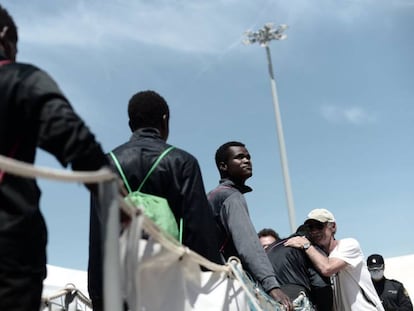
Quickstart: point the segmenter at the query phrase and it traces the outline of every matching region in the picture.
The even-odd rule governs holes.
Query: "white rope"
[[[0,170],[24,177],[33,178],[40,177],[62,181],[74,182],[91,183],[101,182],[111,180],[118,177],[108,169],[102,169],[97,171],[79,172],[70,172],[59,169],[54,169],[42,167],[37,167],[33,165],[0,155]],[[162,231],[147,217],[143,215],[144,219],[143,224],[144,229],[156,240],[167,249],[181,256],[189,256],[197,263],[213,271],[219,271],[230,272],[226,266],[216,264],[208,260],[186,247],[181,245],[174,239]],[[142,213],[142,210],[136,208],[136,207],[126,203],[120,196],[119,198],[120,206],[124,212],[133,217]]]
[[[65,171],[61,169],[56,169],[41,167],[36,167],[30,164],[0,155],[0,169],[6,172],[24,177],[31,178],[39,177],[56,180],[69,182],[96,183],[115,179],[117,176],[108,169],[104,168],[96,171]]]

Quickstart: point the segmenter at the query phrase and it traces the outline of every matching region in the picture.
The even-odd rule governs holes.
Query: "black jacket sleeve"
[[[242,263],[245,267],[262,286],[265,291],[268,292],[274,288],[281,287],[277,281],[270,261],[259,241],[256,231],[251,221],[247,208],[247,204],[243,196],[240,192],[235,192],[224,201],[222,212],[222,223],[225,225],[237,251],[239,257]]]
[[[30,76],[26,78],[26,90],[17,95],[23,97],[17,102],[25,104],[21,109],[25,115],[25,119],[38,125],[38,146],[56,157],[62,165],[66,167],[70,163],[73,170],[96,170],[107,164],[107,162],[101,147],[96,141],[94,136],[77,113],[73,109],[56,84],[48,74],[40,70],[36,70]],[[38,116],[34,121],[33,116]]]
[[[183,216],[183,244],[189,247],[201,255],[214,262],[220,264],[222,263],[219,253],[219,247],[218,238],[216,234],[214,216],[207,199],[200,168],[196,158],[190,157],[186,162],[182,164],[182,177],[180,195],[182,201],[181,205],[183,210],[181,215]]]

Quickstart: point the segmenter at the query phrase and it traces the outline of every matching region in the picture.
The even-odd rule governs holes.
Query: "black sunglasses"
[[[320,230],[324,229],[324,228],[327,224],[327,222],[321,223],[323,222],[313,222],[308,224],[307,223],[309,230]]]

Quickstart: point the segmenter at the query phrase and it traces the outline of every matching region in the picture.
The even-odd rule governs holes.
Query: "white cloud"
[[[234,33],[238,33],[241,41],[242,32],[237,29],[240,23],[233,23],[231,15],[223,16],[223,10],[229,14],[228,6],[236,6],[230,1],[199,2],[187,1],[170,2],[116,1],[89,2],[79,0],[72,5],[63,7],[57,11],[44,13],[37,12],[39,22],[33,23],[33,19],[21,17],[20,22],[21,38],[24,42],[49,45],[86,46],[109,46],[126,40],[130,42],[139,42],[187,52],[201,51],[207,53],[215,53],[232,45],[237,38],[233,37]],[[26,10],[27,15],[34,14]]]
[[[321,107],[321,112],[323,117],[330,122],[335,123],[348,123],[357,125],[361,125],[376,122],[376,117],[374,114],[367,111],[361,107],[351,107],[345,108],[329,105]]]
[[[308,0],[284,1],[267,0],[259,3],[249,0],[221,0],[201,1],[179,0],[175,1],[159,0],[146,1],[132,0],[64,0],[57,2],[50,0],[39,2],[35,1],[23,4],[13,4],[22,15],[18,19],[22,42],[46,45],[85,46],[91,48],[137,42],[185,52],[221,53],[241,40],[244,31],[249,28],[257,28],[270,21],[283,23],[288,22],[293,24],[299,20],[309,20],[311,26],[321,22],[321,20],[346,23],[354,28],[353,23],[356,19],[363,20],[362,15],[369,15],[373,8],[377,11],[381,7],[403,2],[405,0],[344,0],[339,3],[328,0],[317,0],[317,4]],[[404,3],[413,3],[408,0]]]

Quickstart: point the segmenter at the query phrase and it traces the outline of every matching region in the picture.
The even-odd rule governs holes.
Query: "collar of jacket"
[[[133,133],[130,140],[136,140],[137,138],[148,137],[162,139],[161,136],[160,132],[158,129],[149,127],[147,128],[141,128],[137,130],[134,132]]]
[[[231,180],[227,178],[224,178],[220,180],[220,186],[229,186],[237,189],[243,194],[248,192],[252,192],[250,191],[254,190],[250,187],[246,185],[238,185],[236,184]]]

